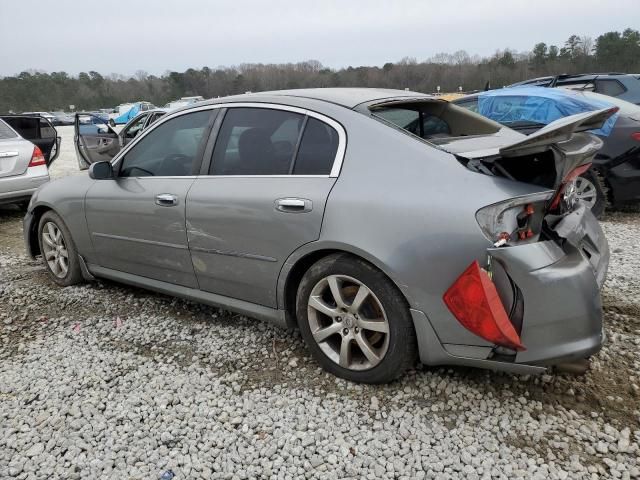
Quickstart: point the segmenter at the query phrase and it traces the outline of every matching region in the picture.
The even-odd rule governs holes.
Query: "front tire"
[[[70,232],[59,215],[50,210],[42,215],[38,228],[38,239],[44,265],[50,278],[56,283],[61,286],[68,286],[80,283],[83,279],[79,263],[77,251]]]
[[[296,310],[301,333],[312,355],[324,369],[337,376],[351,381],[369,383],[386,383],[398,377],[415,362],[417,349],[415,333],[408,305],[401,293],[385,274],[361,259],[347,254],[333,254],[318,261],[305,273],[298,288]]]

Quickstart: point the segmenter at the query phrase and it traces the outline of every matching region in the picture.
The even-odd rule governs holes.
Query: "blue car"
[[[158,108],[156,106],[148,102],[136,102],[129,104],[121,104],[116,109],[116,113],[111,115],[109,122],[111,126],[126,124],[140,113]]]

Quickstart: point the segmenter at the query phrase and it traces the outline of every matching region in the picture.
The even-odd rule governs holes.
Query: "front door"
[[[104,119],[89,113],[78,113],[75,115],[74,134],[74,139],[76,152],[80,164],[86,167],[93,163],[101,161],[111,161],[121,148],[121,145],[118,133],[113,130]]]
[[[271,307],[276,307],[276,287],[279,273],[285,261],[298,247],[319,238],[326,200],[336,179],[331,173],[334,162],[343,152],[345,139],[341,127],[331,125],[300,110],[257,106],[228,108],[219,130],[209,167],[194,183],[187,197],[187,233],[195,271],[201,289],[207,291]]]
[[[199,171],[202,154],[201,146],[209,131],[212,110],[185,112],[153,127],[140,136],[114,165],[115,179],[96,181],[86,194],[85,205],[87,221],[97,259],[101,266],[115,270],[188,287],[197,288],[187,242],[185,210],[187,194],[195,179],[194,172]]]

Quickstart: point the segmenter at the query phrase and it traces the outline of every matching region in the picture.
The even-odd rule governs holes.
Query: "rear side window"
[[[312,117],[309,117],[303,134],[298,152],[295,161],[293,172],[294,175],[329,175],[331,171],[337,152],[339,143],[338,134],[335,129],[323,122]]]
[[[0,139],[8,139],[17,138],[17,136],[15,132],[2,120],[0,120]]]
[[[120,171],[120,177],[147,176],[187,176],[192,174],[193,167],[212,113],[211,109],[181,115],[161,124],[138,142],[125,154]]]
[[[16,132],[25,139],[30,140],[38,140],[38,126],[39,118],[35,117],[7,117],[5,120]]]
[[[259,108],[230,108],[226,114],[215,145],[210,173],[214,175],[285,175],[289,174],[305,115],[288,111]]]
[[[329,175],[338,149],[339,141],[338,133],[334,128],[315,118],[308,116],[305,124],[305,115],[290,111],[261,108],[242,108],[230,108],[226,114],[217,138],[209,174],[215,175]]]
[[[624,86],[620,82],[616,80],[596,80],[596,87],[595,92],[614,97],[623,94],[626,90]]]

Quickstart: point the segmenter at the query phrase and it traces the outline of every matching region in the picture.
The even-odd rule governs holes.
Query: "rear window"
[[[15,132],[2,120],[0,120],[0,139],[8,139],[17,138],[17,136]]]
[[[34,140],[38,139],[38,122],[41,120],[37,117],[6,117],[5,119],[6,123],[12,127],[16,132],[25,139],[30,140]]]
[[[375,117],[410,134],[438,145],[448,142],[460,137],[475,135],[489,135],[497,133],[502,127],[497,123],[461,107],[445,101],[428,99],[423,101],[396,102],[385,104],[381,104],[370,107],[371,114]]]

